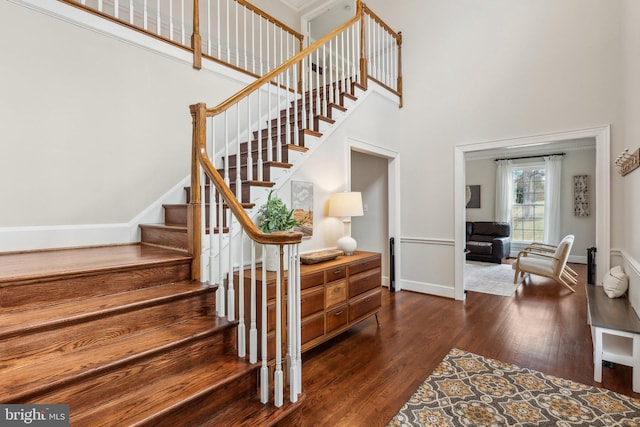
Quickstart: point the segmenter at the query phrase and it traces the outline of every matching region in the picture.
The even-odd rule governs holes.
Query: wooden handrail
[[[191,113],[194,119],[195,126],[194,133],[194,159],[203,167],[204,171],[218,191],[220,195],[241,225],[249,238],[258,243],[265,244],[276,244],[280,245],[289,244],[296,244],[301,242],[303,234],[300,232],[288,232],[264,233],[258,228],[247,214],[244,208],[233,193],[228,187],[216,169],[211,162],[207,153],[206,144],[205,128],[206,118],[206,106],[203,102],[190,106]],[[192,188],[192,199],[196,205],[200,203],[199,186],[197,190]],[[209,225],[213,229],[213,223]],[[192,170],[192,173],[197,172]]]

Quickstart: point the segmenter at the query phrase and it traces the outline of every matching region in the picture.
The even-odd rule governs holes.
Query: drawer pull
[[[338,316],[342,314],[344,312],[341,310],[333,314],[336,316]]]
[[[363,301],[365,302],[369,302],[370,300],[370,298],[367,298]]]
[[[336,270],[332,273],[335,275],[337,275],[341,273],[341,270]]]

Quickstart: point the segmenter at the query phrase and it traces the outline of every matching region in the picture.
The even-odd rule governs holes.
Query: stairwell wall
[[[0,231],[65,228],[66,240],[50,236],[33,243],[35,248],[108,243],[130,241],[130,236],[120,228],[190,173],[191,119],[188,106],[199,101],[214,106],[244,86],[242,82],[205,70],[197,71],[179,58],[184,51],[177,49],[171,57],[6,1],[0,3],[0,50],[3,56],[0,67],[0,103],[2,154],[0,158],[0,181],[15,185],[3,185],[2,198],[14,208],[3,208],[0,214]],[[32,249],[22,246],[24,240],[3,238],[0,251]],[[86,234],[82,227],[97,235],[75,240],[73,235]],[[117,241],[104,241],[106,235]]]

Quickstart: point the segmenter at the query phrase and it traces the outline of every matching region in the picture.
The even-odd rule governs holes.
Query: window
[[[544,238],[545,186],[545,166],[542,164],[528,167],[515,166],[512,172],[512,181],[513,185],[511,221],[513,241],[529,242],[536,241],[542,242]]]

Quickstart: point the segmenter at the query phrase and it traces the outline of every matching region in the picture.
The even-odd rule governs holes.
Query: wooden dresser
[[[301,264],[301,314],[302,318],[301,335],[302,352],[308,350],[345,331],[356,324],[377,313],[381,306],[381,257],[379,253],[359,251],[350,256],[340,256],[334,260],[310,265]],[[267,272],[267,298],[268,348],[272,349],[275,336],[275,272]],[[246,270],[244,274],[245,297],[246,303],[245,307],[249,307],[250,283],[250,271]],[[262,273],[258,269],[257,274],[256,295],[257,301],[261,301],[262,285]],[[258,328],[261,329],[261,308],[258,302],[257,313]],[[269,359],[274,358],[270,349]],[[248,329],[248,313],[245,321]]]

